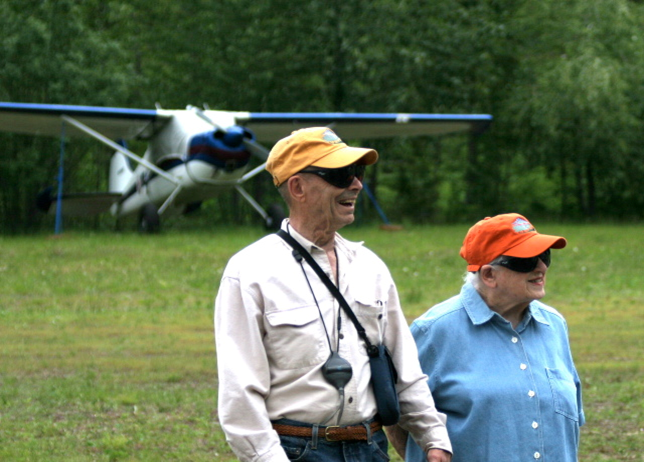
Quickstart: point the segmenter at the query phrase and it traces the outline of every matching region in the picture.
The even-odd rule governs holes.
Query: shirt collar
[[[465,283],[462,287],[461,292],[461,298],[463,301],[465,309],[471,321],[474,325],[478,325],[486,323],[495,315],[494,311],[490,310],[482,298],[473,285],[469,283]]]
[[[475,325],[480,325],[486,323],[497,314],[489,308],[484,301],[484,300],[471,283],[465,283],[461,290],[461,297],[464,303],[464,307],[471,321]],[[539,306],[539,302],[534,301],[529,304],[529,309],[524,319],[518,328],[520,329],[529,323],[532,318],[543,324],[549,325],[549,323],[543,314]]]
[[[529,304],[529,313],[536,321],[546,325],[550,325],[550,324],[546,317],[545,317],[538,301],[534,301]]]
[[[336,232],[335,237],[335,247],[338,252],[346,256],[351,263],[359,248],[363,246],[364,241],[358,242],[353,242],[345,239],[340,234]],[[288,233],[312,255],[315,250],[319,252],[324,252],[323,249],[313,243],[303,236],[291,226],[289,224],[289,219],[287,218],[281,223],[281,228]]]

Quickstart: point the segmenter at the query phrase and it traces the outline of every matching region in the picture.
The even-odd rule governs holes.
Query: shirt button
[[[531,389],[528,393],[528,396],[532,398],[533,397],[535,396],[535,392],[532,390]]]
[[[523,363],[521,365],[520,363],[520,368],[521,370],[525,370],[527,369],[527,365]]]
[[[518,338],[516,337],[512,337],[512,341],[513,343],[517,343],[518,342]]]
[[[534,455],[534,457],[536,460],[540,458],[541,456],[539,452],[535,452]]]
[[[532,424],[532,427],[535,429],[537,429],[539,425],[538,423],[534,421]]]
[[[352,403],[353,401],[353,397],[349,397],[348,402],[348,403]]]

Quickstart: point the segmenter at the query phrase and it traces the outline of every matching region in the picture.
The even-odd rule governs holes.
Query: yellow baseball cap
[[[366,148],[350,147],[345,143],[330,129],[326,127],[314,127],[301,129],[293,132],[288,136],[278,141],[272,149],[267,160],[266,169],[273,177],[274,184],[278,187],[293,175],[310,166],[326,168],[341,168],[359,162],[366,165],[374,164],[378,159],[378,154],[374,149]]]

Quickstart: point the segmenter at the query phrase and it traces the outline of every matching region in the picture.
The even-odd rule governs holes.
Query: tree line
[[[415,0],[171,0],[146,1],[140,0],[0,0],[0,101],[150,108],[157,104],[169,109],[206,104],[212,109],[255,111],[314,111],[490,114],[495,118],[490,130],[480,136],[426,137],[355,141],[378,149],[382,158],[366,180],[391,220],[425,223],[472,220],[501,212],[517,211],[532,217],[559,220],[643,220],[643,3],[630,0],[449,0],[438,2]],[[38,231],[52,223],[35,211],[35,196],[44,186],[55,184],[60,140],[0,133],[0,233]],[[93,141],[75,139],[68,144],[65,188],[70,191],[105,190],[110,153]],[[250,223],[257,216],[231,194],[209,202],[202,213],[212,218]],[[270,198],[274,196],[268,176],[261,176],[250,189]],[[373,209],[364,207],[365,220],[377,217]],[[95,219],[87,227],[103,227],[104,219]]]

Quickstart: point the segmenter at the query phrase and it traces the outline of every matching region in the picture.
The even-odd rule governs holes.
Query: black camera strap
[[[363,339],[366,344],[367,353],[371,357],[378,355],[378,348],[371,343],[368,338],[365,330],[358,320],[354,313],[338,289],[320,267],[314,259],[301,244],[285,231],[281,229],[276,233],[294,249],[293,254],[295,259],[299,261],[304,258],[332,294],[338,301],[340,305],[346,313],[357,329],[359,336]]]

